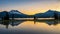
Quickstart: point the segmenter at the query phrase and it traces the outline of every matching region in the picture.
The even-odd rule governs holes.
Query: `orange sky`
[[[50,0],[48,0],[46,1],[13,1],[15,2],[11,1],[7,2],[8,1],[4,1],[6,3],[2,3],[3,1],[0,1],[1,2],[0,5],[1,3],[0,9],[0,11],[8,10],[6,11],[14,10],[18,10],[23,13],[29,15],[33,15],[37,13],[43,13],[49,10],[49,9],[54,10],[60,11],[60,2],[55,0],[56,1],[52,0],[49,1]]]

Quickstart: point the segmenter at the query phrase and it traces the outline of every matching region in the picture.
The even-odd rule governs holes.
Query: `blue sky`
[[[56,10],[60,11],[60,0],[0,0],[0,11],[7,10],[7,11],[14,10],[12,9],[18,10],[24,13],[29,14],[27,13],[34,14],[40,12],[44,12],[50,9],[55,10]],[[33,13],[34,12],[36,13]]]

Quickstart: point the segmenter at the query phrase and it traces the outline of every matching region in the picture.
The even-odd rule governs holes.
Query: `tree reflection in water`
[[[0,24],[5,25],[8,30],[9,25],[13,26],[17,26],[25,21],[21,20],[2,20],[1,22],[0,20]],[[58,20],[33,20],[35,25],[38,21],[39,23],[43,22],[49,25],[55,25],[59,24],[60,21]]]
[[[23,22],[25,21],[13,20],[2,20],[1,22],[0,20],[0,24],[5,25],[8,30],[8,26],[10,25],[13,26],[16,26],[22,23]]]

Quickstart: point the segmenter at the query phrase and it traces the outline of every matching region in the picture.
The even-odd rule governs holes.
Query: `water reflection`
[[[60,23],[60,21],[58,20],[43,20],[45,21],[41,20],[43,21],[37,21],[34,23],[39,22],[41,22],[39,23],[44,22],[49,25],[56,25]]]
[[[20,20],[10,20],[6,21],[2,20],[4,21],[0,21],[0,25],[1,24],[6,26],[7,29],[9,25],[13,26],[17,26],[26,21]],[[56,25],[60,23],[60,21],[58,20],[34,20],[34,24],[38,23],[37,22],[41,23],[41,22],[45,23],[49,25]]]
[[[8,20],[8,21],[0,21],[0,34],[1,34],[1,32],[3,33],[4,32],[4,34],[6,33],[7,34],[8,33],[8,34],[18,34],[19,33],[19,34],[29,34],[30,33],[30,34],[35,34],[36,33],[36,34],[39,34],[40,33],[40,34],[49,34],[50,33],[50,34],[53,34],[56,33],[57,34],[58,33],[59,34],[60,33],[60,27],[59,27],[60,25],[58,25],[60,23],[60,20],[34,20],[34,21],[22,21],[22,20]],[[4,29],[2,25],[6,26],[6,29],[5,28]],[[54,25],[54,26],[51,26],[51,25]],[[1,29],[3,29],[1,30]],[[48,25],[47,24],[48,24]],[[14,27],[13,26],[14,26]],[[58,29],[57,29],[58,28]],[[6,30],[7,29],[7,30]],[[4,31],[5,30],[5,31]]]
[[[0,20],[0,24],[5,25],[8,30],[8,27],[9,25],[14,26],[16,26],[22,23],[23,22],[25,21],[13,20],[7,20],[9,21],[2,20],[1,22]]]

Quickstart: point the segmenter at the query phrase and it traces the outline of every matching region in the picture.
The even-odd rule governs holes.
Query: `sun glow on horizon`
[[[41,1],[42,0],[38,1],[19,1],[15,0],[13,3],[13,0],[12,0],[8,2],[8,0],[4,1],[6,0],[2,1],[0,1],[1,2],[0,5],[0,11],[5,11],[3,10],[8,11],[13,10],[17,10],[25,14],[29,15],[33,15],[37,13],[43,13],[49,10],[49,9],[52,10],[60,11],[60,2],[59,2],[55,0],[51,1],[53,0],[48,1],[50,0],[44,1],[45,0]],[[3,2],[5,3],[2,3]]]

